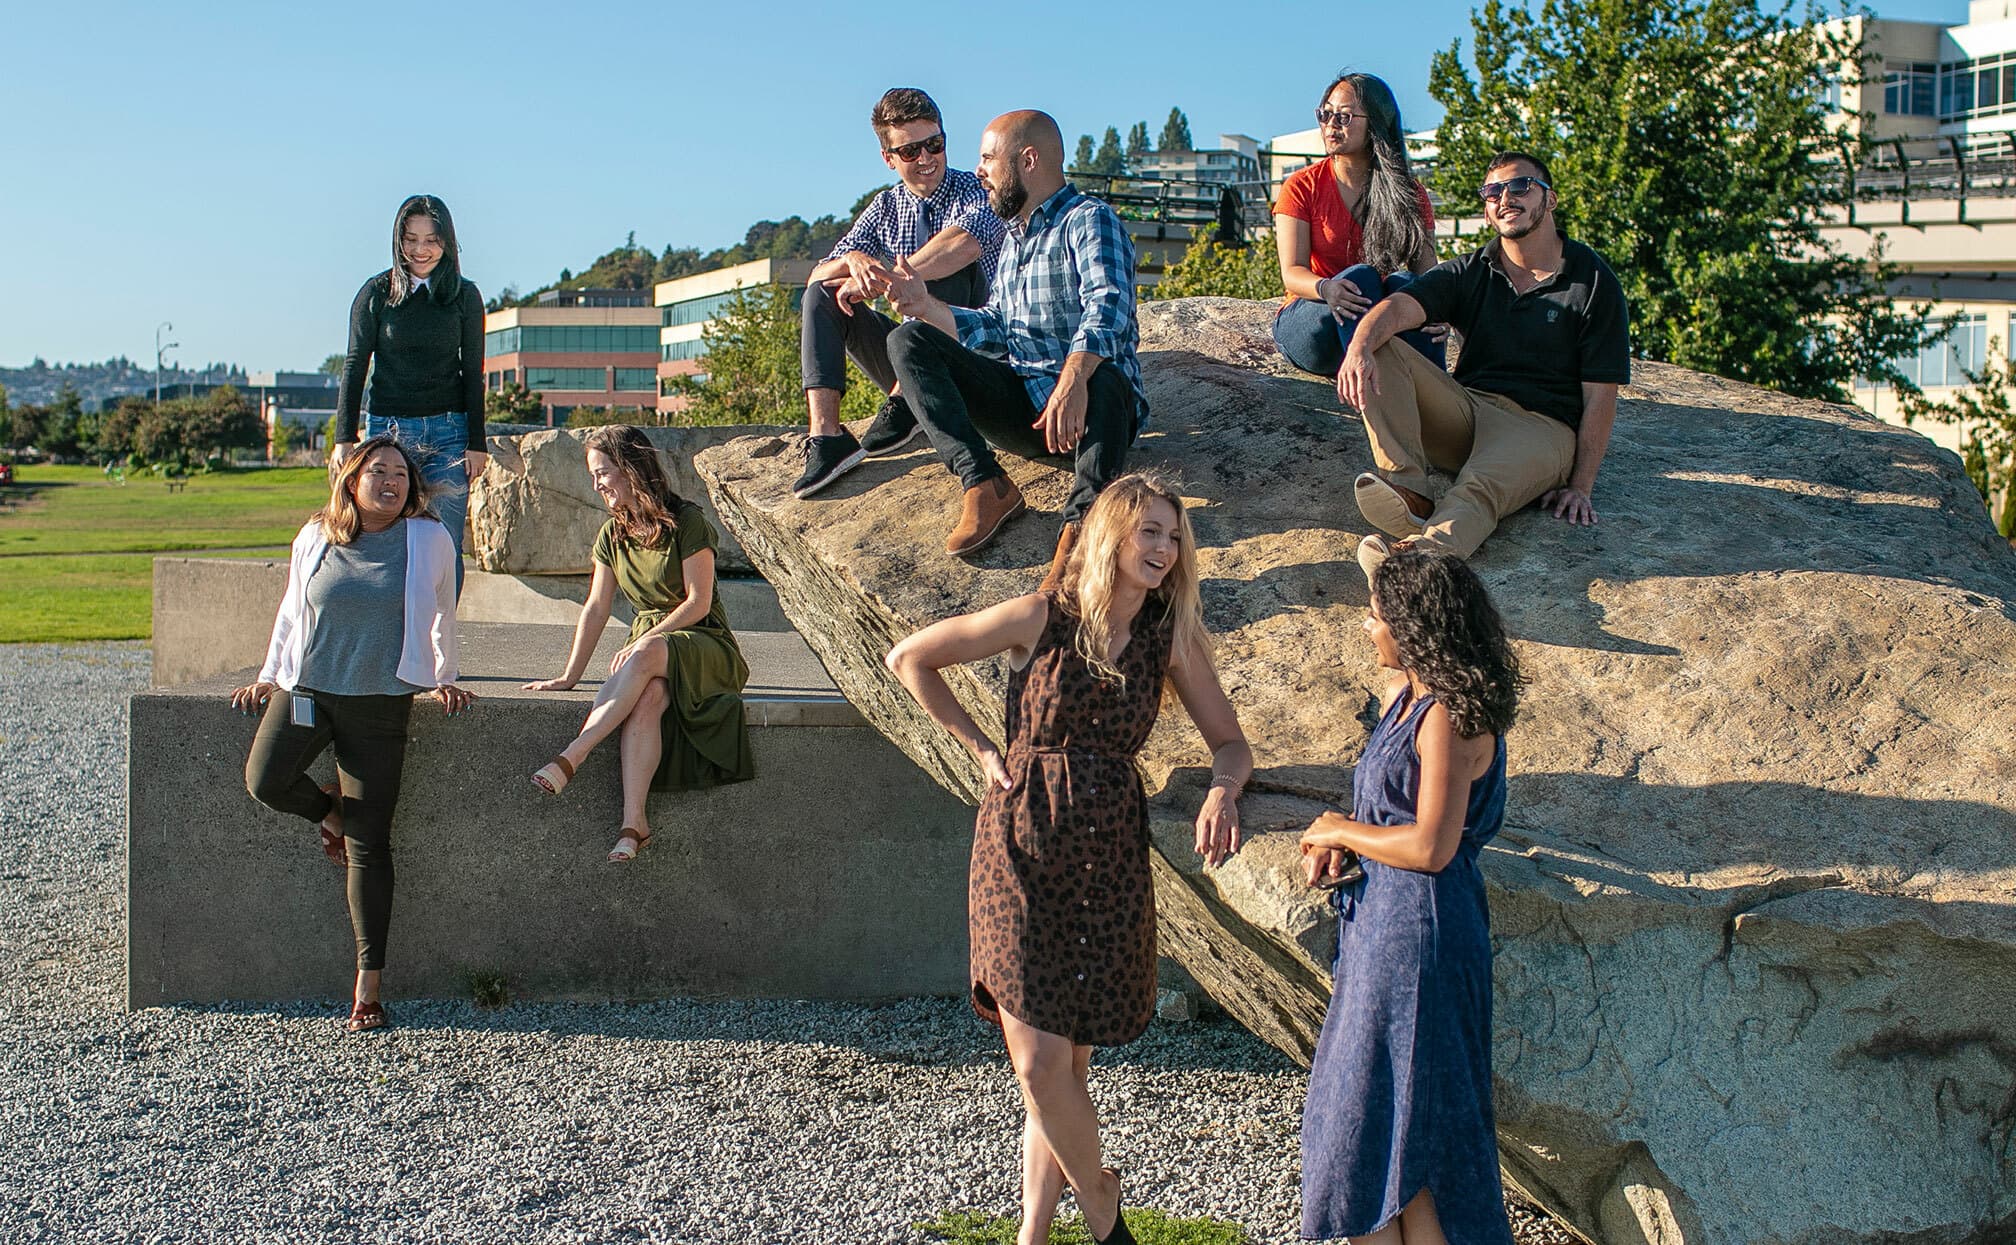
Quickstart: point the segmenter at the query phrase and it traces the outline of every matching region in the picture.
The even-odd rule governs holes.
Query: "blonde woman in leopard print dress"
[[[982,1017],[1001,1026],[1024,1098],[1022,1245],[1046,1242],[1060,1195],[1068,1183],[1097,1242],[1133,1242],[1120,1211],[1120,1173],[1102,1165],[1097,1116],[1087,1085],[1093,1047],[1131,1042],[1145,1030],[1153,1010],[1156,968],[1154,907],[1146,803],[1135,759],[1154,725],[1165,687],[1173,688],[1212,752],[1213,782],[1196,822],[1195,851],[1214,867],[1237,849],[1241,837],[1236,800],[1253,767],[1250,750],[1211,661],[1199,605],[1193,535],[1179,496],[1158,479],[1135,473],[1112,483],[1093,505],[1059,590],[1022,596],[929,626],[896,645],[887,663],[931,716],[970,748],[989,785],[976,824],[969,894],[972,1004]],[[1010,658],[1005,753],[972,721],[938,671],[1002,654]]]

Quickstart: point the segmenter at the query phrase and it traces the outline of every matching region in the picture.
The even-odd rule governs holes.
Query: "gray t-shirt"
[[[407,695],[417,690],[396,675],[404,641],[404,611],[407,552],[406,524],[402,521],[379,533],[361,533],[348,545],[331,544],[307,585],[306,598],[314,619],[298,680],[301,687],[336,695]]]

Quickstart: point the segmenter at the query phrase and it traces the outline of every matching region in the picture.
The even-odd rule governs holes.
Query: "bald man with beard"
[[[1017,111],[996,118],[983,133],[976,173],[1008,231],[989,301],[977,310],[951,306],[931,294],[924,281],[900,260],[885,287],[897,311],[912,318],[889,333],[890,365],[935,450],[964,486],[961,515],[947,541],[947,553],[970,558],[1026,507],[1020,491],[999,464],[995,450],[1072,466],[1074,482],[1044,589],[1057,586],[1091,500],[1123,471],[1127,451],[1147,421],[1148,409],[1138,364],[1134,250],[1122,223],[1106,204],[1081,194],[1065,180],[1063,141],[1055,120],[1040,111]]]

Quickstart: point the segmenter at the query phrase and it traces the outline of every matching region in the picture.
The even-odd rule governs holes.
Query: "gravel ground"
[[[957,1001],[911,1000],[882,1005],[678,1001],[647,1005],[520,1005],[485,1011],[459,1000],[400,1004],[392,1032],[355,1038],[339,1033],[335,1000],[275,1007],[121,1010],[125,697],[146,685],[149,655],[140,644],[0,645],[0,832],[11,846],[0,872],[0,1237],[12,1241],[431,1241],[922,1242],[912,1223],[952,1207],[1014,1213],[1019,1105],[998,1037]],[[1259,1244],[1296,1239],[1296,1130],[1306,1078],[1290,1062],[1231,1023],[1158,1024],[1138,1043],[1101,1054],[1093,1078],[1113,1161],[1127,1172],[1128,1202],[1240,1222]],[[1522,1245],[1569,1242],[1559,1228],[1522,1211],[1515,1217]]]

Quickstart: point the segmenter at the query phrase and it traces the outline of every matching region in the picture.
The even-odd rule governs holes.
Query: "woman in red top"
[[[1275,207],[1275,235],[1283,283],[1289,296],[1276,316],[1273,333],[1281,352],[1302,370],[1326,376],[1336,375],[1359,319],[1370,307],[1436,263],[1433,241],[1433,213],[1426,189],[1411,175],[1397,104],[1389,87],[1376,76],[1352,72],[1335,78],[1315,112],[1328,158],[1287,177]],[[1444,365],[1446,326],[1429,326],[1400,336],[1440,366]]]

